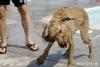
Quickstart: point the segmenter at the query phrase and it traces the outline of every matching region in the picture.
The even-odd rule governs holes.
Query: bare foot
[[[35,51],[39,50],[38,46],[35,44],[26,44],[27,46],[30,50]]]

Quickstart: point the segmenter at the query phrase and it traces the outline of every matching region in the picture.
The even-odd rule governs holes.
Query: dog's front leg
[[[73,61],[73,55],[74,47],[74,43],[73,39],[69,39],[68,44],[69,42],[68,54],[68,62],[67,67],[72,67]]]
[[[62,55],[68,57],[68,52],[69,44],[67,42],[67,45],[66,52]]]
[[[45,38],[47,33],[47,27],[49,26],[45,25],[44,28],[43,32],[42,33],[42,38]]]
[[[45,49],[43,54],[37,58],[36,63],[39,64],[43,64],[49,53],[49,51],[52,46],[54,42],[49,42],[49,43],[46,49]]]

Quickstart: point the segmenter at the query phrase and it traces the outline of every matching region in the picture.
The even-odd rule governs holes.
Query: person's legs
[[[6,49],[7,48],[3,48],[3,47],[7,46],[7,42],[6,39],[7,35],[7,31],[6,27],[7,29],[6,22],[6,13],[7,9],[6,5],[0,5],[0,34],[1,40],[0,49],[0,53],[5,53]]]
[[[26,35],[27,44],[28,43],[33,44],[32,39],[32,34],[30,28],[29,21],[30,23],[29,13],[28,13],[26,5],[23,5],[19,7],[18,8],[21,18],[23,28]]]
[[[12,0],[16,7],[18,7],[18,10],[20,14],[23,28],[26,36],[26,42],[28,47],[32,50],[34,51],[39,49],[38,48],[37,45],[34,44],[32,40],[32,32],[30,26],[30,20],[29,13],[27,7],[26,3],[25,5],[26,1],[27,0],[18,0],[20,1],[16,0]]]
[[[19,12],[21,16],[22,24],[24,31],[26,35],[26,38],[27,44],[33,44],[32,37],[32,32],[30,26],[29,22],[30,24],[30,19],[27,7],[24,3],[24,5],[22,5],[19,7],[18,8]],[[34,44],[34,46],[30,48],[34,49],[32,50],[37,50],[38,49],[37,45]]]

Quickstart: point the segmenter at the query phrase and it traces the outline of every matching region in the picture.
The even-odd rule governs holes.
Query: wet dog
[[[68,56],[68,62],[67,67],[72,67],[73,62],[73,58],[74,46],[75,46],[73,38],[73,34],[78,30],[80,30],[81,37],[84,43],[86,43],[88,45],[89,53],[89,58],[93,58],[95,56],[94,51],[91,40],[88,33],[89,29],[89,22],[87,13],[83,10],[85,9],[74,7],[65,7],[58,9],[53,15],[50,21],[50,22],[45,24],[43,33],[42,34],[43,39],[47,41],[48,42],[48,46],[47,47],[44,51],[44,52],[41,56],[37,58],[37,64],[43,64],[43,63],[48,55],[50,49],[55,41],[57,41],[59,46],[63,48],[67,48]]]

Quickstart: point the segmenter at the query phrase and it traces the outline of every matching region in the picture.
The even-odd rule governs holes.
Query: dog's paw
[[[90,53],[88,57],[91,59],[93,59],[95,57],[95,53]]]
[[[36,63],[36,64],[40,65],[44,63],[45,59],[43,56],[41,56],[37,58]]]
[[[68,64],[67,67],[72,67],[72,65]]]

